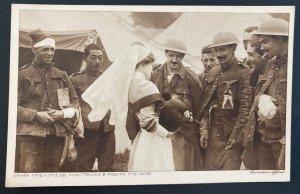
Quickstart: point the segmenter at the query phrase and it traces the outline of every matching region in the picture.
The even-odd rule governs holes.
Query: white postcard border
[[[215,183],[242,182],[285,182],[290,181],[291,151],[291,115],[292,93],[292,75],[294,30],[295,6],[105,6],[47,5],[30,5],[12,4],[11,27],[11,42],[10,65],[9,98],[9,110],[8,127],[7,150],[6,177],[6,187],[20,187],[63,186],[81,186],[124,185],[161,184]],[[100,172],[82,173],[14,173],[16,137],[17,105],[18,64],[19,30],[19,14],[21,10],[54,10],[77,11],[150,11],[161,12],[165,11],[170,12],[221,12],[244,13],[290,13],[288,71],[287,103],[286,138],[287,142],[286,151],[286,170],[282,171],[251,171],[247,170],[231,171],[188,171],[166,172],[109,172],[104,173]]]

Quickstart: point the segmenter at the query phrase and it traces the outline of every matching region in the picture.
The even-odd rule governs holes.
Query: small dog
[[[160,112],[159,120],[159,124],[169,131],[170,132],[174,132],[178,130],[182,124],[183,122],[183,116],[184,112],[188,110],[187,104],[182,100],[180,99],[178,95],[174,94],[173,95],[169,92],[163,92],[162,96],[166,102]]]

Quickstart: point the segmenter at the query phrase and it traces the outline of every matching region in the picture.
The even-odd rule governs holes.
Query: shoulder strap
[[[273,68],[267,80],[263,86],[262,87],[258,94],[260,95],[261,94],[265,93],[268,88],[274,79],[274,75],[276,70],[274,69]]]
[[[20,70],[24,69],[31,65],[31,63],[27,63],[29,64],[24,65],[18,69]]]

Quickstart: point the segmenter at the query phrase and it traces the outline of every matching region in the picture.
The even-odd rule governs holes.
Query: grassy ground
[[[127,172],[128,170],[129,153],[129,150],[127,150],[122,154],[115,154],[113,169],[114,172]]]

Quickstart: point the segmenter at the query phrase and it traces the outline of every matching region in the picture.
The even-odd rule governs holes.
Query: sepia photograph
[[[291,140],[291,113],[295,6],[101,6],[12,4],[8,126],[6,180],[6,187],[77,186],[131,185],[257,182],[290,182]]]

